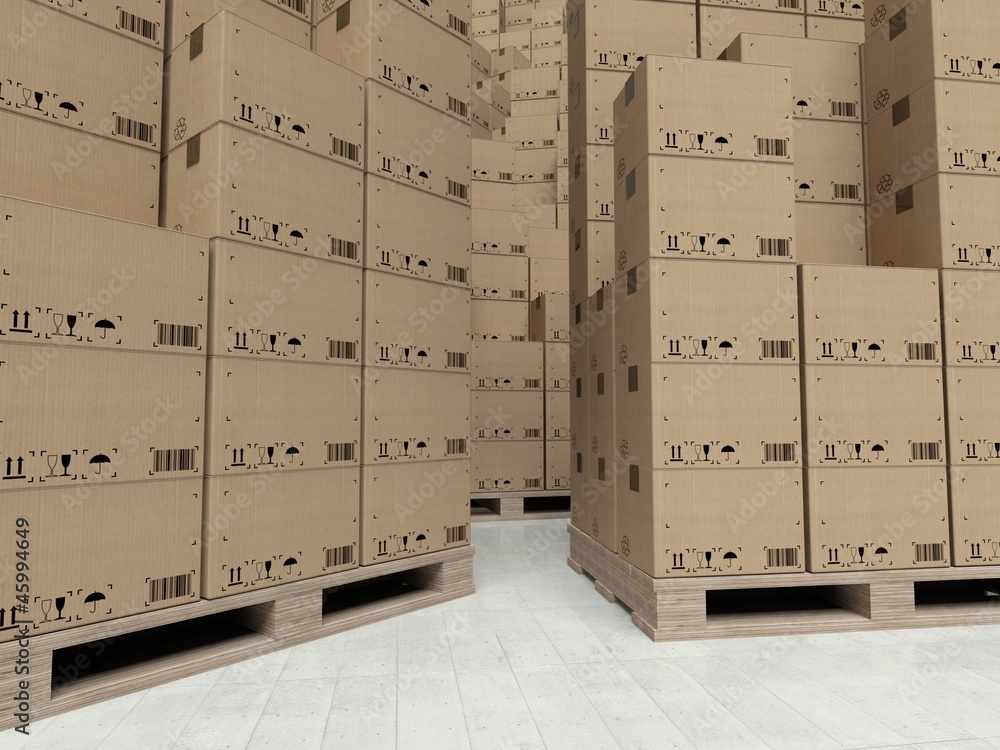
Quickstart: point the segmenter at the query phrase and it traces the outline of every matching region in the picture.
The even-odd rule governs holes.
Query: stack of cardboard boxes
[[[848,42],[855,44],[863,43],[865,36],[865,0],[804,0],[806,17],[806,36],[811,39]],[[868,0],[868,2],[877,2],[877,0]]]
[[[996,43],[987,30],[1000,18],[1000,6],[985,0],[956,5],[918,1],[904,3],[899,0],[868,5],[868,36],[864,46],[868,124],[871,244],[873,264],[933,268],[996,268],[1000,263],[995,206],[1000,199],[1000,182],[997,178],[998,144],[993,114],[1000,103]]]
[[[571,422],[570,415],[570,355],[568,294],[546,294],[537,297],[531,305],[529,312],[530,340],[544,344],[544,394],[546,489],[569,491],[571,486],[570,457]]]

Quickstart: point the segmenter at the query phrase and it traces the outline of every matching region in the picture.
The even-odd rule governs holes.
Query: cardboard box
[[[1000,287],[1000,278],[989,273],[966,270],[945,269],[940,272],[941,276],[945,363],[947,367],[979,366],[994,366],[1000,363]]]
[[[469,545],[470,504],[470,463],[467,459],[406,465],[368,466],[362,468],[361,565],[365,566],[422,554]]]
[[[619,0],[613,4],[596,0],[583,0],[574,11],[567,8],[567,51],[570,69],[581,71],[585,69],[632,70],[649,54],[675,55],[693,58],[698,56],[695,2],[647,2],[643,0]]]
[[[589,356],[589,339],[582,339],[571,346],[570,358],[571,400],[570,409],[571,431],[571,449],[586,454],[590,453],[591,374]]]
[[[569,342],[561,343],[548,343],[544,344],[545,352],[545,391],[550,392],[569,392],[572,387],[572,379],[570,375],[570,361],[571,351]]]
[[[364,286],[365,367],[469,373],[470,329],[469,292],[455,287],[407,279],[397,275],[366,271]]]
[[[536,342],[477,341],[472,344],[472,383],[475,390],[543,391],[547,383],[545,379],[546,375],[544,345]]]
[[[592,497],[589,480],[590,463],[586,454],[577,449],[571,447],[572,452],[571,479],[571,490],[570,494],[571,506],[571,524],[591,536],[592,516]]]
[[[541,182],[551,182],[557,180],[557,150],[554,145],[550,147],[540,148],[519,149],[515,151],[515,180],[522,183]]]
[[[529,299],[537,299],[544,295],[567,295],[569,290],[569,265],[565,259],[552,259],[530,258],[529,263]]]
[[[469,23],[476,14],[470,6],[469,0],[436,0],[432,3],[426,3],[421,0],[404,0],[400,5],[407,6],[424,18],[466,40],[470,37]],[[317,3],[314,13],[314,22],[318,23],[331,15],[342,13],[342,6],[350,4],[350,0],[335,0],[331,2]],[[498,13],[495,2],[490,10],[494,14]],[[390,12],[402,12],[393,7]]]
[[[97,3],[54,3],[50,0],[36,0],[37,7],[32,15],[32,27],[43,26],[56,11],[64,13],[117,33],[131,40],[159,49],[163,49],[165,11],[162,0],[126,0],[120,3],[111,4]],[[26,28],[17,41],[30,41]]]
[[[852,3],[829,0],[805,0],[805,11],[807,15],[821,16],[836,19],[851,19],[864,22],[865,18],[865,9],[863,0],[858,0]]]
[[[545,435],[544,394],[540,392],[528,391],[498,391],[473,391],[472,396],[472,436],[477,441],[495,440],[500,441],[543,440]]]
[[[526,302],[529,298],[529,260],[524,256],[474,253],[470,255],[471,263],[471,274],[472,296],[478,299],[511,300]]]
[[[619,548],[620,537],[617,532],[616,484],[619,479],[619,471],[628,469],[623,462],[616,461],[613,455],[609,458],[591,455],[588,460],[589,466],[584,486],[580,490],[581,503],[587,506],[586,512],[587,524],[585,531],[590,537],[617,555]]]
[[[888,34],[888,26],[898,12],[912,0],[887,0],[881,3],[868,2],[866,7],[863,6],[866,31],[866,39],[877,33]]]
[[[803,346],[803,362],[808,365],[821,364],[918,366],[941,365],[941,290],[937,272],[930,270],[843,266],[808,265],[800,267],[800,292]]]
[[[650,154],[765,163],[791,164],[797,146],[793,147],[790,68],[712,60],[689,61],[651,55],[636,69],[614,101],[614,120],[619,125],[615,144],[616,180],[622,182],[628,173]],[[704,96],[709,89],[714,96]]]
[[[185,148],[174,150],[164,159],[161,225],[206,237],[226,239],[304,254],[312,258],[360,264],[362,253],[363,186],[360,171],[232,126],[218,124],[189,140]],[[337,211],[330,211],[329,195],[336,195]]]
[[[770,467],[775,469],[800,466],[802,462],[802,413],[799,397],[801,379],[797,367],[789,365],[743,367],[738,365],[653,365],[627,362],[619,365],[615,378],[614,429],[620,457],[630,463],[661,470]]]
[[[558,259],[564,261],[569,261],[569,236],[568,223],[564,223],[560,226],[545,228],[531,225],[528,229],[528,239],[527,254],[532,258]],[[562,202],[563,206],[568,205]]]
[[[982,466],[976,467],[963,466],[949,468],[952,566],[965,566],[994,565],[1000,564],[1000,535],[997,530],[1000,524],[997,505],[992,499],[996,476],[995,467]]]
[[[203,0],[169,0],[168,34],[165,49],[168,56],[202,25],[206,23],[221,11],[229,11],[250,22],[307,50],[311,49],[312,39],[311,19],[313,10],[308,0],[216,0],[208,4]]]
[[[733,42],[724,53],[727,60],[791,68],[791,100],[794,118],[862,122],[864,115],[862,108],[860,51],[858,44],[824,40],[742,33]],[[829,8],[840,7],[840,2],[829,2]]]
[[[513,182],[515,169],[515,152],[513,144],[502,141],[475,141],[471,143],[472,180],[481,180],[503,182]]]
[[[702,58],[717,59],[741,33],[752,33],[804,38],[806,34],[805,14],[794,13],[780,13],[749,8],[713,7],[707,5],[699,8],[700,53]]]
[[[615,149],[611,146],[593,146],[589,145],[571,151],[569,159],[569,192],[571,204],[581,204],[583,213],[577,215],[577,209],[573,209],[572,214],[588,220],[613,221],[615,217],[614,208],[615,196]]]
[[[547,149],[556,147],[556,134],[559,130],[559,117],[551,115],[541,116],[510,118],[507,122],[507,141],[514,144],[515,149]]]
[[[805,0],[742,0],[740,7],[750,10],[757,11],[774,11],[800,15],[806,12],[805,7]],[[731,7],[731,3],[726,2],[726,0],[701,0],[708,10],[712,6]]]
[[[491,54],[491,65],[490,76],[502,80],[505,74],[517,69],[524,69],[532,67],[530,58],[509,43],[511,40],[503,35],[501,30],[501,37],[499,42],[500,48]]]
[[[221,240],[211,242],[211,334],[208,344],[208,355],[285,361],[361,365],[362,311],[362,269],[342,264],[324,263],[290,253]]]
[[[468,39],[458,37],[410,12],[403,3],[392,0],[352,0],[339,6],[334,15],[319,21],[314,28],[313,51],[319,55],[405,96],[420,101],[442,113],[448,113],[466,124],[469,118],[471,52]],[[369,123],[382,122],[381,118],[369,115]],[[414,126],[414,133],[430,133]]]
[[[791,165],[760,164],[745,172],[735,162],[707,159],[679,159],[666,156],[649,156],[620,184],[616,193],[617,214],[615,233],[616,269],[619,276],[651,257],[683,257],[722,260],[746,260],[795,263],[793,169]]]
[[[615,245],[615,223],[606,221],[591,221],[587,220],[575,222],[571,220],[570,237],[570,304],[578,304],[594,294],[603,287],[613,282],[616,274]]]
[[[858,44],[865,42],[865,28],[861,20],[849,18],[833,18],[806,16],[806,34],[809,39],[828,40]]]
[[[6,494],[0,508],[0,519],[15,542],[20,538],[14,534],[23,529],[30,541],[30,596],[27,613],[11,612],[11,617],[0,626],[0,643],[16,640],[22,627],[28,627],[31,636],[60,631],[198,601],[200,595],[202,486],[201,478],[96,487],[69,500],[65,489],[47,489],[37,485],[30,490]],[[18,592],[13,571],[0,583],[0,596],[4,602],[16,603]]]
[[[861,124],[829,121],[797,119],[793,121],[796,159],[794,169],[796,188],[796,202],[813,201],[827,203],[847,203],[864,206],[866,200],[865,159]]]
[[[614,102],[623,89],[630,76],[629,71],[609,70],[585,70],[578,73],[569,83],[568,95],[569,107],[569,139],[571,147],[575,150],[587,144],[598,145],[614,145],[615,121]]]
[[[373,80],[365,82],[366,93],[367,149],[366,169],[368,173],[378,175],[469,206],[471,166],[471,132],[468,125],[435,110],[423,103]]]
[[[357,367],[323,365],[297,362],[268,362],[216,357],[208,360],[207,418],[205,471],[208,476],[337,467],[359,464],[359,445],[361,438],[361,370]]]
[[[948,491],[946,470],[943,466],[935,468],[853,468],[811,469],[807,470],[807,570],[814,573],[835,571],[946,567],[950,565]]]
[[[2,462],[5,489],[59,487],[69,496],[86,496],[92,485],[140,481],[181,479],[202,474],[205,419],[205,360],[201,357],[87,350],[82,348],[0,344],[0,382],[6,395],[0,415],[0,443],[6,447]]]
[[[526,255],[529,238],[529,230],[524,215],[519,212],[472,208],[472,248],[474,252],[519,255]]]
[[[862,205],[835,204],[795,201],[795,233],[799,263],[805,264],[866,265],[868,251],[865,230],[866,207]]]
[[[516,341],[523,342],[528,340],[528,306],[520,302],[474,299],[470,302],[472,337],[476,340]]]
[[[4,154],[0,174],[0,195],[156,226],[160,191],[160,158],[154,151],[62,127],[57,124],[0,110],[0,153]]]
[[[616,337],[616,303],[606,289],[600,291],[588,300],[587,321],[590,326],[580,326],[580,332],[590,332],[588,345],[589,359],[589,410],[588,423],[590,431],[587,440],[592,458],[599,457],[611,460],[621,449],[617,427],[620,414],[616,402],[617,379],[623,375]],[[642,418],[648,421],[651,417],[647,414]],[[596,478],[596,474],[592,471],[591,481]]]
[[[545,445],[545,453],[546,465],[545,478],[546,482],[545,489],[551,491],[563,490],[569,493],[571,485],[571,455],[570,442],[566,440],[546,440]]]
[[[992,177],[951,174],[937,174],[883,198],[874,195],[868,211],[872,265],[887,265],[928,268],[969,268],[985,271],[1000,268],[1000,252],[996,251],[996,238],[1000,230],[1000,218],[991,208],[1000,198],[1000,181]]]
[[[560,88],[563,83],[560,68],[550,67],[532,68],[512,70],[505,79],[513,101],[560,98]]]
[[[473,443],[472,464],[473,492],[515,492],[525,490],[542,490],[545,486],[545,442],[538,440],[530,441],[486,441]]]
[[[366,239],[365,268],[397,274],[407,277],[467,288],[469,284],[470,209],[457,203],[399,183],[370,174],[365,176],[366,209],[365,213]]]
[[[205,599],[214,599],[338,572],[358,566],[360,491],[360,468],[331,468],[314,471],[279,472],[206,478],[205,483],[204,544],[202,594]]]
[[[477,208],[512,212],[515,211],[515,187],[514,183],[482,181],[473,181],[470,188],[471,194],[475,196],[473,202]]]
[[[648,259],[618,279],[608,297],[614,302],[617,349],[629,364],[678,362],[710,364],[797,364],[799,360],[798,276],[794,267],[779,263],[708,263],[704,261],[670,258]]]
[[[163,51],[67,15],[46,11],[26,0],[8,0],[0,11],[0,36],[11,41],[23,33],[32,32],[30,42],[3,45],[0,56],[6,88],[0,95],[0,109],[159,153],[161,139],[160,130],[163,100]],[[101,50],[102,60],[89,69],[67,62],[85,58],[97,49]]]
[[[167,92],[164,121],[169,128],[167,149],[172,151],[218,122],[224,122],[254,133],[360,169],[364,168],[364,90],[362,77],[326,61],[267,30],[231,13],[219,14],[176,48],[167,65]]]
[[[362,463],[366,466],[414,462],[455,461],[469,456],[468,442],[472,428],[468,405],[470,398],[470,378],[469,374],[410,371],[388,368],[365,368],[363,375],[363,440]]]
[[[566,391],[551,391],[545,393],[545,440],[569,440],[571,435],[570,420],[570,393]]]
[[[813,365],[803,368],[803,403],[804,431],[809,447],[805,461],[809,467],[874,465],[893,467],[920,467],[945,463],[945,436],[943,371],[938,367],[844,367],[840,365]]]
[[[0,334],[5,342],[171,353],[204,353],[208,317],[208,243],[204,239],[103,217],[13,199],[0,197],[0,308]]]
[[[951,465],[972,466],[1000,464],[1000,406],[997,402],[996,391],[1000,383],[1000,371],[990,367],[950,367],[945,369],[949,458]]]
[[[548,182],[514,184],[515,205],[518,210],[530,216],[543,217],[547,211],[550,218],[556,213],[554,208],[560,197],[557,182],[553,180]],[[551,219],[532,222],[544,226],[551,226]]]
[[[782,469],[682,471],[654,471],[631,463],[616,483],[616,532],[620,557],[654,578],[721,576],[799,572],[805,568],[804,504],[801,469]]]

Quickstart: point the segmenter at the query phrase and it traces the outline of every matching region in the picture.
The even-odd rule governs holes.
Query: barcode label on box
[[[352,162],[360,164],[360,145],[332,136],[332,142],[331,155],[339,157]]]
[[[195,459],[196,449],[188,448],[186,449],[161,449],[153,451],[153,473],[184,472],[193,471],[195,467]]]
[[[346,443],[327,443],[327,463],[354,462],[356,455],[356,444],[351,441]]]
[[[468,284],[468,268],[447,265],[447,277],[448,281],[464,284]]]
[[[455,16],[449,12],[448,27],[462,36],[468,38],[469,34],[469,24],[465,21]]]
[[[935,343],[911,343],[907,342],[907,361],[937,361],[937,351]]]
[[[794,359],[794,342],[790,340],[763,340],[761,359]]]
[[[343,360],[356,361],[357,357],[357,342],[333,340],[329,340],[329,346],[328,359],[339,359]]]
[[[446,446],[446,455],[465,455],[467,452],[467,441],[464,437],[459,439],[448,439]]]
[[[786,238],[759,238],[759,255],[766,257],[790,257],[790,241]]]
[[[198,338],[199,328],[195,326],[159,323],[157,335],[157,346],[173,346],[189,348],[199,348]]]
[[[791,9],[797,10],[801,8],[799,0],[778,0],[777,6],[780,8]]]
[[[449,95],[448,98],[448,110],[458,115],[463,118],[468,118],[468,113],[469,107],[468,103],[464,102]]]
[[[784,139],[756,138],[757,147],[756,156],[762,156],[788,157],[788,140]]]
[[[459,198],[464,201],[468,201],[469,197],[469,186],[465,184],[448,179],[447,184],[447,191],[448,195]]]
[[[158,24],[123,10],[119,9],[119,14],[118,29],[137,35],[154,42],[158,41]]]
[[[540,489],[542,486],[542,478],[526,478],[524,484],[526,489]]]
[[[540,390],[542,387],[542,383],[541,379],[524,379],[524,390]]]
[[[521,335],[512,335],[511,337],[511,341],[514,342],[523,342],[527,341],[527,336]]]
[[[499,176],[499,181],[503,181],[512,182],[514,178],[513,172],[500,172],[498,176]]]
[[[916,563],[929,562],[943,562],[945,559],[944,543],[933,543],[929,544],[914,544],[914,560]]]
[[[511,245],[511,254],[517,254],[522,255],[526,254],[526,245]]]
[[[152,145],[155,145],[155,125],[144,123],[134,119],[118,115],[115,115],[115,125],[113,134]]]
[[[331,548],[326,548],[326,568],[338,567],[354,563],[354,545],[346,545],[341,547]]]
[[[446,544],[454,544],[467,541],[468,537],[468,528],[465,524],[460,526],[448,527],[446,529]]]
[[[535,428],[536,429],[524,428],[524,439],[541,439],[541,429]]]
[[[923,443],[911,443],[911,461],[940,461],[940,444],[936,442],[927,442]]]
[[[860,185],[856,184],[835,184],[833,186],[834,200],[847,200],[856,201],[860,200]]]
[[[834,117],[857,118],[857,102],[831,101],[831,116]]]
[[[468,354],[465,352],[447,352],[447,366],[450,368],[468,370]]]
[[[354,260],[358,260],[358,243],[337,238],[330,236],[330,246],[329,255],[333,257],[339,257]]]
[[[799,567],[798,548],[794,547],[791,548],[765,548],[768,568],[774,568],[785,567]]]
[[[510,295],[511,299],[518,300],[527,300],[527,290],[522,290],[512,289]]]
[[[192,591],[193,575],[189,573],[179,575],[149,580],[149,604],[189,596]]]
[[[301,15],[307,16],[307,12],[308,4],[307,0],[278,0],[280,5],[287,7],[297,13]]]
[[[796,447],[794,443],[781,443],[779,444],[764,444],[765,454],[764,463],[787,463],[796,461]]]

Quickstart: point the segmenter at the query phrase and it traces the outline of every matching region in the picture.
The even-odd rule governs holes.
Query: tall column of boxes
[[[797,319],[791,141],[784,133],[792,114],[790,71],[782,67],[649,56],[629,78],[615,103],[617,177],[615,232],[619,274],[614,284],[614,405],[615,549],[625,561],[654,577],[705,576],[802,571],[804,556],[800,373],[796,365]]]
[[[867,6],[868,36],[864,46],[868,135],[871,247],[873,264],[931,268],[966,268],[995,269],[1000,263],[997,242],[998,217],[992,209],[1000,199],[997,158],[1000,151],[995,119],[1000,103],[994,36],[989,31],[1000,19],[1000,6],[983,0],[957,7],[944,3],[904,2],[871,3]]]
[[[365,223],[361,464],[361,565],[368,565],[468,544],[470,511],[470,194],[471,162],[469,4],[412,5],[394,0],[351,0],[318,12],[314,19],[314,49],[365,78]]]
[[[16,639],[23,624],[32,635],[56,631],[196,601],[202,591],[202,476],[205,463],[205,389],[208,264],[206,240],[104,217],[4,197],[0,199],[0,302],[0,377],[5,395],[0,423],[1,522],[30,550],[30,597],[12,572],[0,581],[0,642]]]
[[[949,566],[949,516],[945,440],[944,374],[941,357],[940,282],[935,270],[806,265],[800,267],[803,381],[807,475],[807,570],[814,572]]]
[[[571,425],[570,411],[571,397],[569,321],[568,294],[547,294],[538,297],[531,303],[529,311],[530,339],[544,344],[544,377],[545,459],[546,463],[545,486],[546,490],[569,490],[571,485],[570,457]]]
[[[151,0],[130,0],[101,7],[9,0],[0,11],[0,33],[7,42],[0,53],[0,63],[5,71],[0,101],[0,148],[4,154],[0,180],[0,194],[156,226],[159,189],[164,46],[164,5]]]
[[[286,39],[227,11],[190,30],[168,57],[166,122],[172,131],[165,143],[163,225],[211,237],[211,264],[205,493],[203,597],[212,599],[358,566],[359,556],[361,341],[364,105],[362,78]],[[334,212],[315,185],[322,185],[344,208]]]
[[[946,404],[947,410],[952,564],[956,566],[1000,565],[1000,535],[997,530],[999,517],[992,493],[998,476],[996,471],[1000,458],[1000,416],[996,397],[1000,362],[1000,276],[987,272],[945,268],[941,272]]]
[[[795,227],[800,262],[857,265],[867,265],[865,156],[863,142],[860,47],[853,43],[750,34],[739,35],[725,53],[726,60],[786,67],[790,69],[793,116],[791,123],[795,146]]]

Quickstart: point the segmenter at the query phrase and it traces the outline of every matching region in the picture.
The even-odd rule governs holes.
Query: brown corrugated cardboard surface
[[[569,299],[567,294],[559,293],[548,293],[536,297],[529,306],[529,334],[532,341],[557,342],[569,342]]]
[[[616,339],[616,299],[610,294],[611,288],[605,288],[588,300],[587,321],[578,330],[583,333],[590,333],[588,348],[589,385],[590,389],[589,424],[590,433],[586,442],[592,457],[613,458],[619,449],[617,425],[620,412],[616,408],[616,383],[623,365]],[[591,480],[596,479],[596,473],[592,471]]]
[[[545,414],[545,440],[569,440],[571,435],[570,422],[570,405],[571,397],[568,391],[545,392],[544,410]]]
[[[471,216],[472,232],[472,248],[475,252],[520,255],[524,255],[529,242],[529,228],[523,214],[519,212],[472,208]]]
[[[5,394],[0,419],[0,441],[6,450],[1,463],[6,491],[32,485],[61,487],[69,494],[88,492],[87,485],[149,480],[169,480],[201,475],[204,463],[205,395],[205,359],[193,356],[166,356],[148,353],[99,351],[68,347],[9,345],[0,344],[0,386]]]
[[[470,377],[468,373],[444,373],[420,371],[407,371],[389,368],[365,368],[363,375],[363,439],[362,462],[365,466],[449,460],[456,461],[469,456],[468,445],[471,427],[469,412],[457,406],[470,400]]]
[[[472,396],[472,437],[478,441],[496,440],[502,441],[543,440],[545,435],[545,418],[544,414],[545,396],[542,392],[520,391],[473,391]]]
[[[554,294],[568,295],[569,287],[569,266],[567,261],[563,259],[530,258],[529,265],[529,299],[536,299],[543,295]]]
[[[526,341],[529,333],[528,314],[528,305],[518,302],[473,299],[470,304],[472,335],[474,339],[509,341]]]
[[[307,257],[241,243],[217,240],[211,242],[212,265],[211,314],[209,355],[260,359],[355,365],[361,365],[362,269],[343,264],[323,263]]]
[[[470,331],[469,292],[456,287],[409,279],[398,275],[367,271],[364,280],[365,365],[382,368],[396,367],[408,370],[431,370],[443,372],[469,372]]]
[[[947,367],[964,366],[994,366],[1000,363],[1000,278],[987,271],[945,269],[941,271],[945,363]]]
[[[352,568],[358,566],[360,468],[347,468],[208,478],[205,482],[203,598],[211,599],[292,582]]]
[[[543,391],[546,384],[544,379],[546,372],[543,348],[545,344],[532,342],[477,341],[472,343],[472,385],[475,390],[520,390]]]
[[[952,564],[956,566],[991,565],[1000,565],[1000,507],[993,498],[997,477],[996,468],[992,466],[963,466],[949,468]]]
[[[614,146],[594,145],[587,145],[572,150],[569,155],[569,192],[571,204],[579,203],[581,207],[572,206],[571,211],[573,216],[582,219],[604,221],[613,221],[615,217],[614,209],[615,195],[615,150]],[[576,231],[571,225],[570,232]]]
[[[847,203],[857,205],[865,205],[865,161],[861,123],[797,119],[792,122],[796,158],[794,170],[796,187],[796,202],[813,201],[827,203]]]
[[[840,265],[865,265],[867,261],[867,242],[865,232],[865,221],[866,207],[862,205],[834,204],[795,201],[795,235],[799,262],[813,264],[818,263]]]
[[[473,168],[473,180],[480,181],[513,182],[513,175],[515,168],[515,153],[513,144],[505,141],[488,141],[474,140],[471,146],[471,157]]]
[[[290,0],[214,0],[210,3],[200,0],[168,0],[170,11],[168,17],[168,30],[166,50],[168,55],[201,25],[207,22],[220,11],[227,10],[263,28],[308,50],[312,43],[312,30],[310,25],[312,6],[308,1]]]
[[[160,196],[160,158],[154,151],[81,132],[52,123],[0,110],[0,151],[3,155],[3,168],[0,172],[0,194],[90,213],[156,226]],[[114,175],[114,180],[109,182],[108,175]]]
[[[871,37],[875,33],[887,34],[888,24],[897,13],[912,0],[885,0],[881,2],[869,2],[864,9],[864,18],[867,37]]]
[[[759,260],[795,262],[793,166],[789,165],[763,164],[746,164],[710,159],[682,159],[665,156],[649,156],[619,186],[616,196],[617,212],[615,232],[617,274],[621,275],[650,257],[665,256],[686,256],[710,259]],[[626,199],[634,178],[635,193]]]
[[[162,0],[125,0],[119,3],[85,3],[81,2],[53,4],[50,0],[35,0],[37,5],[36,26],[49,18],[49,14],[59,11],[120,34],[129,39],[160,49],[163,44],[165,10]],[[26,35],[18,40],[30,41]]]
[[[592,524],[592,514],[593,490],[589,489],[590,464],[587,453],[571,446],[571,524],[589,535]]]
[[[792,467],[802,465],[802,411],[799,398],[801,380],[798,367],[791,365],[746,366],[720,363],[708,364],[656,365],[628,360],[619,364],[615,380],[615,436],[620,457],[630,463],[662,470],[726,468]]]
[[[571,137],[571,147],[575,149],[585,144],[610,145],[614,143],[614,130],[615,122],[614,103],[629,77],[629,71],[609,70],[585,70],[576,72],[569,84],[569,133]]]
[[[859,44],[864,43],[866,28],[860,20],[849,18],[829,18],[806,15],[806,34],[808,38],[819,40],[829,40]]]
[[[206,237],[230,239],[305,254],[309,257],[361,264],[363,200],[362,174],[358,170],[228,125],[214,125],[163,160],[162,225]],[[336,196],[337,211],[330,210],[331,196]]]
[[[804,0],[764,0],[744,0],[740,5],[748,10],[761,11],[774,11],[802,15],[805,11],[805,4]],[[724,0],[701,0],[701,3],[706,6],[714,6],[731,7],[732,4]]]
[[[297,469],[315,469],[358,464],[361,433],[361,368],[281,361],[254,361],[246,359],[215,357],[208,360],[207,418],[205,472],[209,476]]]
[[[66,489],[36,489],[6,494],[0,508],[0,520],[14,541],[17,530],[24,528],[30,543],[30,599],[27,612],[12,616],[28,627],[32,636],[198,601],[201,559],[202,479],[183,480],[93,487],[80,494],[67,494]],[[0,591],[3,602],[16,602],[15,575],[4,575]],[[14,618],[0,627],[0,643],[17,637]]]
[[[426,3],[421,0],[406,0],[410,8],[416,11],[424,18],[445,29],[449,29],[460,37],[467,38],[469,34],[468,25],[473,16],[469,0],[436,0],[432,3]],[[349,4],[350,0],[334,0],[330,2],[317,3],[314,12],[314,22],[318,23],[338,11],[342,6]],[[490,60],[487,54],[486,61]]]
[[[365,174],[366,209],[365,214],[365,268],[399,274],[406,277],[465,287],[469,286],[470,208],[382,177]]]
[[[700,53],[703,58],[716,59],[724,52],[738,35],[742,33],[768,34],[801,38],[806,36],[805,15],[796,13],[781,13],[750,8],[712,7],[706,5],[699,8]]]
[[[910,568],[947,567],[950,562],[947,475],[944,466],[935,468],[888,468],[884,467],[807,469],[807,570],[814,572]]]
[[[806,455],[807,466],[830,466],[877,465],[883,467],[935,466],[945,464],[945,434],[943,372],[940,367],[845,367],[841,365],[812,365],[803,368],[803,414],[809,449]]]
[[[585,486],[581,488],[581,502],[587,505],[586,515],[588,520],[586,533],[614,553],[618,555],[619,537],[617,530],[616,482],[620,480],[617,472],[623,468],[620,462],[616,464],[613,455],[609,458],[592,455],[588,459],[589,465]]]
[[[425,21],[395,0],[350,0],[333,17],[319,21],[314,28],[313,50],[318,54],[369,79],[376,80],[407,98],[420,100],[442,113],[448,112],[468,124],[468,112],[471,53],[468,40],[456,37],[440,27]],[[380,122],[381,118],[369,116],[369,122]],[[423,134],[423,130],[415,126],[414,133]]]
[[[168,128],[166,149],[171,151],[218,122],[226,122],[240,128],[358,168],[364,168],[364,93],[362,77],[320,58],[263,28],[230,13],[219,13],[198,32],[194,45],[189,38],[177,47],[167,65],[166,97],[164,120]]]
[[[0,292],[3,302],[0,330],[5,342],[195,354],[204,353],[208,315],[208,243],[204,239],[103,217],[0,197]]]
[[[0,61],[6,85],[0,100],[0,107],[6,110],[158,153],[161,145],[161,119],[163,100],[163,57],[161,49],[142,44],[71,16],[44,10],[27,0],[7,0],[0,11],[0,37],[10,42],[24,33],[32,34],[20,44],[8,43],[0,47]],[[93,62],[87,67],[70,62],[89,58]],[[91,57],[96,49],[101,51],[100,59]]]
[[[477,299],[512,300],[527,302],[529,298],[529,262],[526,256],[474,253],[470,256],[471,285],[473,297]]]
[[[800,266],[800,298],[802,314],[803,362],[808,365],[819,364],[923,366],[941,364],[941,293],[938,272],[932,270],[812,265]]]
[[[630,464],[616,481],[618,554],[629,563],[655,578],[738,575],[795,572],[804,570],[804,507],[801,469],[781,469],[685,471],[652,471]]]
[[[468,545],[470,514],[470,464],[468,459],[429,463],[362,467],[361,534],[361,562],[362,566]]]
[[[544,489],[545,463],[544,451],[545,443],[539,440],[531,441],[485,441],[472,443],[472,489],[476,492],[491,492],[533,490]]]
[[[806,14],[837,19],[850,19],[861,22],[865,22],[865,9],[864,4],[861,0],[857,0],[852,3],[827,0],[804,0]]]
[[[949,460],[952,465],[975,466],[1000,463],[1000,402],[996,399],[1000,385],[1000,370],[992,367],[950,367],[945,369],[946,377],[946,390]]]
[[[562,490],[569,493],[571,485],[571,449],[569,440],[545,440],[545,449],[546,468],[545,475],[545,490],[556,491]]]
[[[570,304],[578,304],[594,294],[605,285],[615,281],[615,223],[611,221],[591,221],[583,220],[575,222],[571,218],[570,225]]]
[[[559,391],[571,391],[570,365],[571,353],[569,341],[562,343],[545,343],[545,388],[546,392]]]
[[[799,360],[799,329],[797,275],[795,267],[781,263],[711,263],[699,260],[659,258],[647,260],[615,281],[614,290],[618,347],[632,364],[655,362],[682,362],[764,364],[796,364]]]

